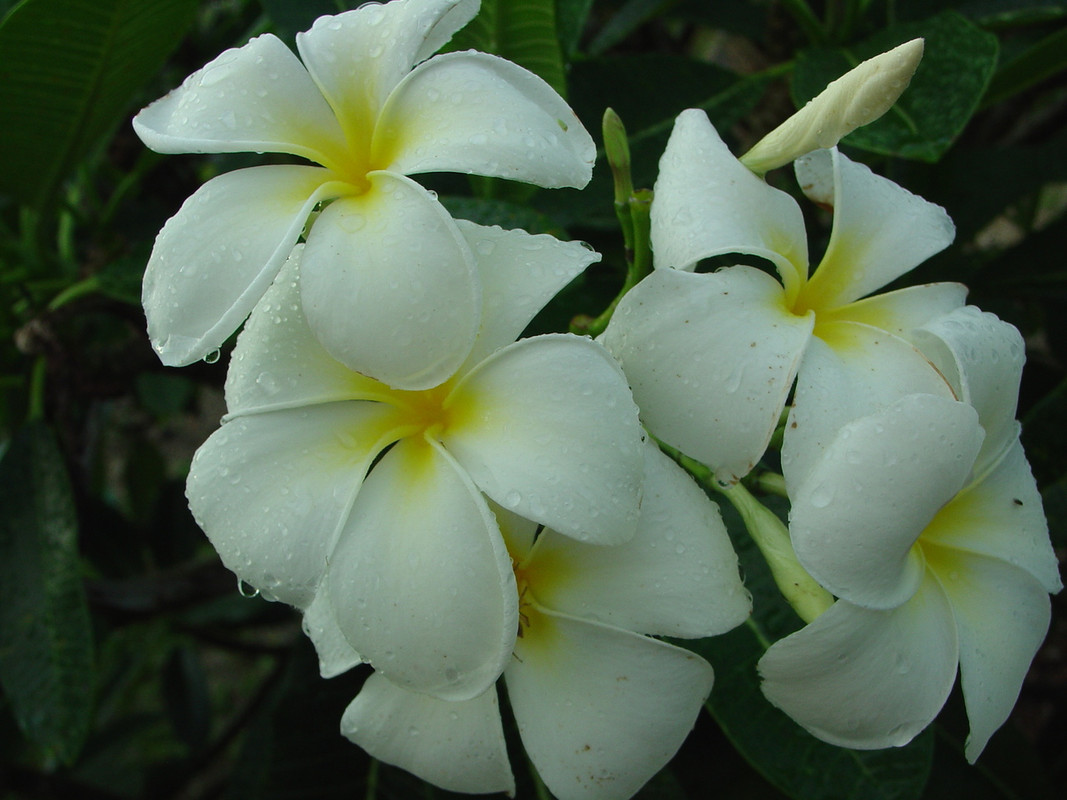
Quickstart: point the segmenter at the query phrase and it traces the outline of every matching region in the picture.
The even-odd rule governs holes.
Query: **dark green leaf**
[[[51,431],[41,423],[30,423],[17,433],[0,463],[0,620],[0,682],[27,737],[51,750],[60,759],[69,764],[76,758],[88,730],[92,709],[93,651],[88,612],[79,569],[76,513],[65,466]]]
[[[559,39],[566,59],[570,60],[578,50],[588,17],[593,4],[593,0],[556,0],[556,16]]]
[[[163,670],[162,679],[165,706],[176,733],[192,753],[196,753],[206,745],[210,733],[211,721],[210,697],[205,673],[195,650],[186,646],[179,646],[173,650]]]
[[[1047,36],[1003,65],[993,77],[987,89],[983,102],[984,106],[994,105],[1014,95],[1067,68],[1067,26]]]
[[[589,50],[592,55],[602,55],[608,50],[625,39],[644,23],[669,6],[677,0],[628,0],[618,12],[601,29],[589,46]]]
[[[160,68],[170,51],[180,42],[197,6],[196,0],[27,0],[13,9],[0,26],[0,145],[0,190],[36,207],[54,201],[57,189],[74,167],[122,119],[141,84]]]
[[[287,41],[293,42],[296,33],[308,30],[316,19],[321,16],[337,14],[353,6],[343,0],[259,0],[260,4],[271,20],[278,35]]]
[[[773,784],[792,797],[805,800],[903,800],[920,797],[932,764],[933,731],[927,730],[906,747],[879,751],[854,751],[832,746],[815,739],[765,700],[760,691],[756,664],[769,644],[799,627],[799,620],[781,598],[760,555],[747,536],[737,536],[736,543],[747,588],[753,593],[754,612],[748,623],[723,636],[700,641],[693,649],[705,656],[716,669],[716,681],[707,707],[740,753]],[[734,512],[724,508],[724,518],[733,522]],[[740,523],[731,525],[731,530],[741,530]]]
[[[495,199],[441,195],[440,200],[453,217],[468,220],[481,225],[495,225],[508,229],[521,228],[530,233],[551,233],[562,236],[562,230],[551,219],[528,206]]]
[[[473,49],[501,56],[537,74],[562,95],[566,96],[566,84],[560,40],[557,34],[555,0],[530,0],[521,4],[504,0],[483,0],[477,16],[455,36],[448,46],[449,50]]]
[[[845,48],[822,48],[803,51],[797,59],[793,83],[793,95],[798,107],[821,91],[827,84],[864,60],[914,38],[925,37],[924,57],[909,87],[894,107],[880,119],[854,132],[843,140],[846,144],[873,152],[933,162],[941,158],[972,117],[986,89],[996,64],[998,49],[997,39],[955,12],[946,12],[923,22],[894,26],[859,44]]]

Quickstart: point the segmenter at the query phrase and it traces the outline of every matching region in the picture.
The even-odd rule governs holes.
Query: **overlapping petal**
[[[813,201],[834,207],[833,227],[829,244],[822,260],[805,286],[798,301],[805,308],[832,308],[852,302],[889,283],[950,244],[955,236],[955,227],[944,209],[915,195],[893,182],[872,172],[864,165],[853,162],[834,149],[816,151],[796,160],[796,175],[801,187]]]
[[[470,173],[530,182],[546,188],[582,187],[590,180],[595,154],[595,143],[565,101],[538,76],[502,58],[474,51],[439,55],[416,68],[399,84],[382,111],[374,137],[373,163],[407,174],[440,171]]]
[[[134,130],[146,145],[161,153],[276,152],[298,155],[325,166],[336,168],[347,159],[344,135],[332,111],[295,55],[275,35],[263,34],[239,48],[227,50],[185,80],[181,86],[142,110],[133,120]]]
[[[929,321],[915,333],[916,342],[956,389],[960,399],[976,407],[980,423],[986,432],[986,439],[975,470],[981,472],[991,459],[999,455],[1017,435],[1015,417],[1025,353],[1022,336],[1016,328],[987,312],[968,306]]]
[[[330,562],[328,589],[337,621],[353,649],[395,684],[450,700],[466,700],[484,692],[496,680],[510,657],[518,624],[516,587],[511,565],[493,517],[478,489],[445,451],[424,439],[407,439],[398,443],[376,464],[361,489]]]
[[[864,607],[886,609],[901,605],[917,591],[925,569],[922,558],[913,546],[939,509],[965,485],[983,436],[973,409],[964,404],[928,395],[909,395],[885,410],[844,425],[823,456],[792,495],[790,531],[796,553],[803,567],[834,595]]]
[[[782,465],[787,487],[792,488],[801,483],[845,423],[881,410],[907,395],[917,393],[933,395],[952,400],[956,398],[949,384],[916,347],[904,339],[875,327],[845,321],[825,322],[820,314],[816,327],[816,335],[809,344],[799,368],[793,404],[786,427],[782,450]]]
[[[1049,626],[1051,610],[1047,591],[1029,573],[1001,560],[930,547],[924,538],[924,550],[935,567],[942,586],[951,603],[959,633],[959,657],[961,682],[971,729],[965,748],[967,759],[973,763],[995,731],[1004,723],[1015,704],[1024,678]]]
[[[395,421],[393,409],[379,404],[352,402],[239,417],[224,424],[198,449],[191,466],[186,490],[193,515],[219,553],[224,565],[265,596],[305,609],[313,599],[347,510],[375,456],[387,442]]]
[[[751,601],[741,582],[737,559],[717,508],[684,471],[649,442],[645,446],[645,483],[637,533],[631,541],[607,548],[578,542],[545,529],[522,567],[539,602],[549,608],[640,633],[695,638],[720,634],[740,624],[750,614]]]
[[[837,308],[819,309],[818,314],[820,322],[847,321],[871,326],[908,339],[913,330],[957,309],[964,304],[968,288],[962,284],[946,282],[912,286],[867,297]]]
[[[449,791],[473,793],[514,792],[515,787],[508,761],[495,687],[467,701],[447,701],[396,687],[380,674],[373,674],[366,681],[360,693],[345,710],[341,723],[341,733],[377,759],[398,766]]]
[[[322,347],[308,326],[301,304],[299,274],[303,246],[299,244],[249,318],[233,352],[225,386],[228,417],[282,408],[293,408],[347,399],[378,399],[383,393],[383,386],[378,382],[354,372],[330,356]]]
[[[366,3],[357,9],[337,15],[320,17],[308,31],[297,34],[296,43],[300,56],[322,94],[333,108],[351,145],[367,150],[377,116],[390,93],[414,65],[427,58],[444,44],[477,13],[479,3],[475,0],[406,0],[398,3]]]
[[[1058,570],[1058,562],[1050,541],[1041,498],[1020,442],[1017,438],[988,465],[987,470],[941,509],[924,531],[923,540],[943,547],[998,559],[1027,571],[1050,593],[1058,592],[1062,587]]]
[[[690,270],[702,259],[729,253],[748,253],[768,259],[777,266],[790,297],[795,295],[807,275],[807,239],[800,208],[790,196],[768,185],[745,167],[730,153],[703,111],[689,109],[679,115],[660,163],[652,209],[651,237],[655,264],[658,269],[668,267]]]
[[[784,308],[781,286],[772,276],[750,267],[735,267],[708,274],[691,274],[676,270],[656,270],[622,299],[601,341],[623,366],[646,425],[655,436],[712,467],[721,479],[730,480],[746,475],[766,449],[790,389],[814,323],[813,314],[797,317]]]
[[[481,322],[476,341],[465,365],[458,371],[463,374],[494,351],[515,341],[534,317],[556,294],[590,265],[600,260],[600,254],[580,242],[566,242],[549,235],[532,235],[520,230],[505,230],[498,227],[483,226],[464,220],[455,221],[471,249],[481,284],[482,294]]]
[[[188,198],[175,216],[169,219],[157,237],[144,277],[142,297],[152,343],[164,364],[174,366],[188,365],[219,347],[251,311],[290,254],[313,207],[335,189],[326,170],[311,167],[278,165],[233,171],[210,180]]]
[[[325,209],[310,232],[302,259],[301,286],[303,306],[309,325],[325,348],[334,358],[356,371],[402,389],[424,389],[439,384],[455,372],[472,347],[479,326],[480,288],[470,249],[451,217],[425,189],[404,176],[381,172],[370,175],[372,186],[365,194],[338,200]]]
[[[323,678],[335,677],[362,663],[362,659],[347,641],[336,620],[326,587],[328,576],[328,572],[323,578],[313,599],[304,611],[302,622],[302,629],[312,642],[318,656],[320,673]]]
[[[561,333],[522,340],[494,353],[461,379],[446,402],[449,421],[441,442],[489,497],[506,508],[575,538],[605,544],[629,540],[636,528],[643,470],[643,455],[637,411],[619,367],[602,347],[587,339]]]
[[[773,644],[759,661],[763,695],[816,737],[830,743],[857,749],[875,749],[906,744],[932,721],[943,706],[955,681],[958,652],[957,630],[952,610],[938,583],[929,575],[909,602],[890,610],[868,610],[840,601],[801,630]]]
[[[516,641],[515,658],[505,673],[508,693],[525,748],[547,787],[561,800],[576,798],[629,798],[672,757],[692,727],[703,700],[710,691],[714,674],[707,662],[686,650],[634,633],[540,609],[533,610],[526,636]]]

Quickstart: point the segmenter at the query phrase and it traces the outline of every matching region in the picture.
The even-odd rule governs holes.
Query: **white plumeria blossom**
[[[904,392],[925,392],[952,398],[949,385],[904,334],[964,303],[965,287],[946,283],[913,287],[866,297],[951,243],[955,228],[944,211],[831,149],[815,151],[795,163],[800,188],[815,202],[835,208],[831,238],[820,264],[809,277],[807,239],[801,210],[791,196],[764,183],[732,155],[702,111],[688,110],[679,115],[660,165],[651,212],[651,236],[656,270],[623,298],[601,340],[623,365],[646,425],[655,436],[713,468],[719,480],[732,481],[748,473],[765,451],[799,369],[797,394],[783,450],[784,469],[823,448],[841,424],[897,400]],[[710,273],[695,273],[700,260],[733,253],[753,254],[773,263],[782,281],[753,266],[732,266]]]
[[[929,324],[915,336],[966,403],[923,394],[908,395],[880,412],[848,423],[792,489],[791,534],[798,557],[809,573],[840,599],[808,626],[774,644],[759,662],[765,695],[811,733],[833,744],[866,750],[906,744],[935,718],[955,684],[957,664],[971,728],[964,754],[973,763],[1012,709],[1030,663],[1046,633],[1050,617],[1049,594],[1062,588],[1038,491],[1023,452],[1014,416],[1023,359],[1022,339],[1013,327],[967,306]]]
[[[294,154],[320,165],[274,165],[242,169],[215,177],[193,194],[159,234],[145,273],[143,299],[150,337],[164,364],[184,366],[213,351],[238,327],[273,280],[319,205],[331,200],[309,229],[303,261],[303,301],[309,322],[329,353],[351,368],[400,388],[424,389],[442,382],[468,355],[479,327],[480,285],[470,246],[434,195],[406,176],[431,171],[453,171],[521,180],[546,187],[582,186],[589,181],[595,150],[592,139],[560,96],[537,76],[503,59],[472,51],[431,56],[477,13],[479,0],[395,0],[320,19],[296,40],[302,62],[276,37],[267,33],[224,53],[135,117],[134,129],[149,147],[164,153],[271,152]],[[407,341],[375,341],[374,332],[386,324],[405,328]]]
[[[646,480],[638,532],[629,542],[609,547],[590,545],[545,529],[535,537],[536,525],[499,507],[495,508],[514,565],[519,603],[520,634],[503,678],[526,752],[548,788],[561,800],[629,798],[672,758],[691,728],[714,680],[711,666],[693,653],[642,634],[699,637],[721,634],[744,621],[751,602],[740,581],[737,560],[716,507],[677,465],[650,443],[645,448]],[[376,758],[402,767],[445,789],[475,793],[514,792],[495,689],[463,702],[451,702],[403,689],[376,672],[344,713],[341,731]]]
[[[326,645],[325,674],[345,668],[340,640],[396,683],[450,698],[470,698],[491,686],[510,657],[518,621],[518,602],[508,554],[486,498],[564,534],[607,545],[630,539],[636,528],[643,473],[642,432],[624,375],[604,349],[588,338],[559,334],[514,341],[531,318],[556,292],[599,256],[579,243],[457,222],[476,259],[482,283],[481,331],[467,362],[441,385],[425,391],[398,390],[353,371],[327,354],[311,331],[300,302],[300,247],[254,310],[234,350],[226,386],[228,417],[194,457],[186,491],[194,514],[228,567],[264,595],[308,611],[307,630]],[[372,345],[404,332],[380,332]]]

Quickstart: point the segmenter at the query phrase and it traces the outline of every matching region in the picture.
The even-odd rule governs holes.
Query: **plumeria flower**
[[[1049,626],[1051,593],[1062,588],[1038,492],[1019,440],[1019,427],[1014,417],[1023,357],[1022,339],[1013,327],[968,306],[924,327],[917,338],[966,403],[923,394],[909,395],[883,410],[844,425],[826,451],[791,490],[791,536],[801,564],[839,600],[811,624],[771,646],[759,663],[765,695],[815,736],[837,745],[865,749],[904,745],[935,718],[955,684],[957,664],[971,728],[964,754],[973,763],[1013,707],[1029,665]]]
[[[320,19],[296,40],[302,62],[272,34],[260,35],[241,48],[227,51],[136,116],[133,127],[147,146],[165,153],[266,151],[293,154],[320,165],[270,165],[238,170],[213,178],[190,197],[159,234],[145,274],[143,296],[150,337],[164,364],[184,366],[213,351],[238,327],[272,281],[310,221],[301,279],[306,316],[328,352],[351,368],[405,389],[425,389],[446,379],[467,358],[479,327],[479,276],[468,243],[434,195],[406,176],[425,172],[452,171],[516,179],[547,187],[582,186],[590,179],[595,144],[564,101],[539,77],[501,58],[471,51],[431,56],[477,13],[479,0],[395,0]],[[404,340],[388,341],[374,335],[385,325],[404,327]]]
[[[797,179],[809,199],[834,209],[832,236],[819,266],[809,276],[807,239],[801,210],[791,196],[768,185],[732,156],[702,111],[688,109],[679,116],[661,163],[652,207],[651,234],[656,270],[623,298],[601,340],[623,365],[647,427],[655,436],[712,467],[720,480],[732,481],[746,474],[764,453],[799,369],[798,389],[782,457],[785,464],[822,448],[842,422],[897,400],[904,390],[953,397],[947,383],[903,334],[964,303],[964,286],[946,283],[914,287],[867,297],[952,242],[955,227],[944,211],[832,150],[818,150],[796,161]],[[753,266],[732,266],[710,273],[695,272],[701,260],[734,252],[757,256],[773,264],[780,278]]]
[[[737,560],[716,507],[677,465],[650,443],[645,447],[646,485],[637,534],[629,542],[611,547],[590,545],[547,529],[536,535],[536,524],[495,507],[514,569],[519,606],[519,634],[503,679],[525,749],[547,787],[560,800],[629,798],[673,756],[690,730],[713,682],[712,668],[699,656],[644,634],[691,638],[720,634],[740,624],[750,612],[750,599],[740,583]],[[492,690],[463,702],[450,702],[398,687],[379,672],[371,675],[342,718],[342,732],[376,758],[402,767],[445,789],[475,793],[514,792],[515,784],[508,763],[496,692]]]
[[[477,259],[482,287],[481,331],[468,360],[440,386],[420,391],[397,390],[349,369],[322,349],[302,311],[299,248],[254,310],[234,350],[226,385],[227,415],[219,430],[197,451],[186,488],[193,513],[229,568],[267,598],[310,610],[328,569],[331,607],[316,603],[309,628],[335,617],[350,647],[395,683],[446,697],[464,699],[486,690],[509,659],[520,613],[511,565],[487,498],[563,534],[606,545],[628,540],[635,532],[643,473],[642,433],[625,378],[611,357],[592,340],[570,335],[547,335],[514,341],[532,317],[559,289],[599,256],[580,244],[458,221],[457,225]],[[374,341],[383,344],[404,332],[380,331]]]

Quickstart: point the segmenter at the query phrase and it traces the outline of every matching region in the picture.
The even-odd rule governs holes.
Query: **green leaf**
[[[677,0],[628,0],[618,12],[601,29],[588,47],[591,55],[602,55],[609,49],[622,41],[650,19],[668,7],[674,4]]]
[[[338,14],[349,8],[350,4],[341,0],[259,0],[260,5],[270,18],[274,26],[275,32],[283,39],[290,43],[294,41],[296,33],[308,30],[319,16]]]
[[[42,423],[30,423],[17,433],[0,463],[0,616],[0,681],[26,737],[52,751],[63,762],[72,764],[85,740],[92,712],[93,650],[89,617],[79,567],[76,512],[66,468],[51,431]]]
[[[97,143],[119,123],[142,83],[155,73],[181,39],[195,12],[197,0],[26,0],[12,10],[0,26],[0,152],[0,193],[7,193],[37,208],[54,201],[58,186]]]
[[[983,98],[983,106],[988,107],[1004,100],[1067,68],[1067,26],[1049,35],[1001,66],[992,79]]]
[[[878,153],[933,162],[939,160],[959,135],[977,109],[995,68],[998,52],[998,40],[955,12],[945,12],[925,21],[894,26],[863,42],[850,47],[809,49],[798,54],[793,82],[793,96],[798,107],[819,93],[827,84],[864,60],[916,37],[926,38],[924,57],[909,87],[894,107],[880,119],[854,132],[843,140],[845,144]]]
[[[907,800],[920,797],[929,775],[933,756],[933,731],[927,730],[906,747],[876,751],[856,751],[832,746],[815,739],[767,701],[760,692],[756,664],[770,643],[798,629],[800,621],[780,597],[768,570],[748,536],[739,534],[735,540],[748,590],[753,594],[754,612],[748,623],[725,635],[687,645],[712,662],[717,676],[707,707],[738,751],[769,781],[790,796],[807,800]],[[722,508],[732,532],[742,528],[731,508]]]
[[[566,83],[561,44],[557,34],[555,0],[531,0],[521,3],[504,0],[483,0],[477,16],[451,40],[447,50],[474,49],[501,56],[537,74],[562,95],[566,97]]]
[[[589,14],[593,4],[593,0],[556,0],[556,16],[559,40],[566,60],[572,59],[579,49],[580,41],[585,29]]]

